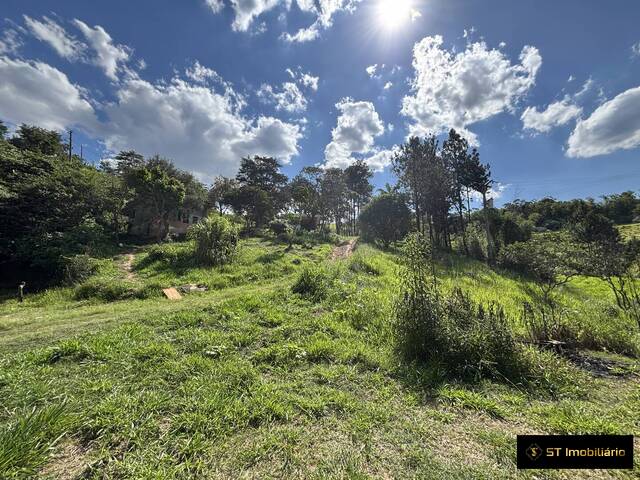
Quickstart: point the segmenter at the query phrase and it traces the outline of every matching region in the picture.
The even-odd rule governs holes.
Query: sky
[[[74,151],[94,163],[131,148],[145,155],[161,154],[209,184],[216,175],[234,176],[242,156],[269,155],[277,158],[290,178],[306,165],[342,168],[361,158],[375,171],[374,182],[377,186],[395,182],[389,165],[395,150],[411,135],[445,134],[451,127],[459,131],[480,151],[481,160],[491,165],[496,203],[550,196],[560,199],[600,196],[638,188],[640,164],[640,2],[585,0],[360,0],[150,0],[95,2],[76,0],[3,0],[0,25],[0,119],[12,129],[23,122],[74,134]]]

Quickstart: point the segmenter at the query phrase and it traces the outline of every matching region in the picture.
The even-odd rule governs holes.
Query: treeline
[[[393,157],[392,166],[397,182],[373,195],[372,172],[364,162],[358,161],[344,169],[335,168],[305,167],[292,180],[283,174],[277,159],[258,156],[243,158],[235,178],[217,177],[211,186],[205,185],[189,173],[179,169],[169,160],[157,156],[146,158],[134,151],[124,151],[97,166],[89,164],[70,151],[58,133],[34,126],[21,125],[11,138],[7,138],[7,129],[0,123],[0,264],[16,264],[22,268],[37,268],[54,277],[62,271],[66,256],[78,254],[97,255],[108,252],[138,225],[146,225],[146,230],[135,232],[160,241],[166,239],[174,222],[199,219],[213,211],[233,215],[247,232],[271,227],[275,231],[332,231],[346,235],[362,235],[368,240],[386,245],[403,238],[410,230],[422,233],[436,249],[456,250],[463,254],[494,263],[501,249],[513,243],[527,241],[535,231],[561,231],[593,211],[616,223],[631,223],[640,213],[640,200],[631,192],[608,196],[598,202],[592,199],[563,202],[548,198],[537,201],[515,201],[500,209],[493,208],[491,197],[493,182],[489,165],[481,163],[479,152],[453,129],[441,144],[435,136],[409,139]],[[482,209],[471,208],[473,200],[482,200]]]
[[[30,269],[38,270],[40,275],[51,277],[61,276],[67,257],[79,254],[98,256],[111,253],[124,235],[130,235],[132,225],[147,224],[146,233],[157,241],[167,239],[171,222],[187,219],[185,212],[198,212],[200,218],[213,211],[235,215],[248,231],[267,227],[276,217],[297,229],[328,231],[331,224],[339,234],[357,234],[359,210],[370,200],[373,189],[370,180],[373,172],[361,161],[343,170],[306,167],[291,181],[281,171],[277,159],[257,156],[242,159],[236,178],[217,177],[212,186],[206,186],[191,174],[179,169],[169,160],[157,156],[146,158],[134,151],[124,151],[97,166],[89,164],[77,155],[71,153],[58,132],[22,124],[11,138],[7,138],[7,128],[0,123],[0,263],[5,267],[11,265],[20,272]]]

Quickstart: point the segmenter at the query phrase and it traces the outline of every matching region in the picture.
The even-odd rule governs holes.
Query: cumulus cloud
[[[227,93],[222,94],[204,86],[175,79],[168,85],[154,84],[138,79],[128,79],[119,90],[116,102],[104,106],[104,112],[108,120],[103,130],[106,146],[111,150],[132,148],[146,155],[160,153],[174,159],[179,166],[195,172],[204,180],[216,174],[234,175],[241,158],[248,155],[264,155],[276,157],[284,163],[289,163],[292,157],[298,153],[297,141],[301,138],[300,127],[271,117],[245,118],[241,111],[243,105],[236,102],[235,97]]]
[[[535,47],[525,45],[519,56],[520,63],[513,64],[501,50],[488,48],[485,42],[467,43],[465,50],[456,54],[442,48],[443,40],[441,36],[430,36],[423,39],[414,46],[413,66],[415,73],[412,83],[413,94],[404,97],[401,113],[411,119],[410,134],[421,136],[430,133],[440,133],[454,127],[464,134],[472,143],[477,143],[476,136],[467,130],[468,126],[506,111],[513,112],[517,103],[534,85],[537,73],[543,60]]]
[[[214,70],[210,68],[204,66],[199,63],[199,61],[195,61],[193,65],[186,70],[186,77],[198,83],[205,83],[209,80],[222,81],[221,76]]]
[[[580,116],[582,112],[582,108],[574,104],[566,97],[564,100],[555,102],[548,105],[546,109],[542,111],[538,111],[536,107],[530,107],[526,108],[521,117],[524,128],[537,131],[542,133],[550,131],[554,127],[563,125]]]
[[[590,157],[608,154],[618,150],[631,149],[640,146],[640,86],[625,91],[598,107],[587,119],[579,121],[568,140],[568,147],[566,154],[570,157]]]
[[[314,15],[316,19],[312,25],[308,27],[299,29],[295,34],[283,33],[282,38],[288,42],[298,42],[298,43],[311,41],[319,37],[322,30],[330,28],[333,24],[333,18],[335,14],[341,11],[352,13],[355,9],[360,0],[296,0],[297,6],[304,12]]]
[[[276,91],[272,86],[265,84],[261,86],[257,93],[258,97],[262,99],[266,103],[273,104],[278,111],[285,111],[289,113],[299,113],[305,111],[307,107],[307,100],[296,84],[291,82],[283,83],[280,91]]]
[[[294,2],[301,11],[314,17],[314,21],[310,26],[302,28],[293,34],[286,32],[280,37],[287,42],[307,42],[318,38],[322,31],[332,26],[334,15],[340,11],[353,12],[360,0],[294,0],[257,0],[230,0],[226,3],[233,9],[235,15],[232,24],[233,30],[243,32],[249,31],[256,19],[279,6],[288,12]],[[225,5],[224,0],[205,0],[205,2],[214,13],[218,13],[222,11]],[[259,29],[263,32],[266,27],[263,23]]]
[[[383,88],[385,90],[387,90],[393,87],[393,82],[390,82],[390,81],[386,83]]]
[[[330,168],[335,167],[344,168],[355,162],[354,153],[358,158],[362,158],[373,168],[380,170],[390,163],[390,154],[375,147],[375,139],[385,133],[385,126],[371,102],[361,101],[355,101],[346,97],[336,104],[339,114],[336,127],[332,130],[332,141],[325,147],[325,167]]]
[[[84,126],[86,130],[91,130],[97,126],[93,107],[87,99],[84,91],[79,87],[71,83],[64,73],[42,62],[15,60],[0,56],[0,110],[4,119],[16,124],[22,123],[35,124],[49,129],[60,130],[73,126]]]
[[[122,64],[126,62],[130,56],[130,48],[120,45],[114,45],[111,37],[102,27],[98,25],[92,28],[80,20],[75,19],[74,23],[83,34],[93,50],[96,54],[93,63],[104,70],[105,74],[112,80],[117,80],[117,74]]]
[[[107,103],[91,102],[83,89],[71,83],[65,74],[42,62],[15,60],[0,56],[0,110],[4,118],[12,123],[29,123],[60,131],[71,127],[80,128],[95,138],[103,141],[108,150],[134,149],[147,156],[158,153],[173,159],[179,167],[195,172],[205,181],[218,174],[235,175],[241,158],[248,155],[263,155],[274,156],[284,163],[290,162],[292,157],[298,154],[298,142],[302,135],[300,126],[267,116],[251,118],[244,115],[242,96],[233,91],[228,84],[219,91],[206,85],[179,78],[156,84],[131,76],[117,84],[114,101]]]
[[[378,69],[378,64],[374,64],[369,66],[365,69],[367,73],[371,78],[375,78],[376,77],[376,73]],[[384,67],[384,65],[381,66]]]
[[[298,67],[295,71],[290,68],[286,69],[286,72],[290,77],[301,85],[314,91],[318,90],[319,81],[319,77],[315,76],[308,72],[303,72],[301,67]]]
[[[80,57],[87,46],[72,36],[61,26],[50,18],[44,16],[41,21],[33,19],[25,14],[24,16],[25,24],[35,37],[44,42],[49,44],[60,56],[69,60],[74,60]]]

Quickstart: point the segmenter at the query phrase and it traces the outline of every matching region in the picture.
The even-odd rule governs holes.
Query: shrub
[[[72,285],[84,282],[90,277],[96,273],[98,269],[98,264],[97,260],[87,255],[77,255],[69,257],[64,257],[64,280],[67,284]]]
[[[90,280],[76,287],[74,294],[75,299],[80,300],[95,298],[105,301],[116,301],[134,298],[136,294],[135,286],[131,283],[112,279],[108,280]]]
[[[326,298],[333,283],[334,278],[327,268],[321,265],[307,265],[302,270],[292,287],[292,292],[298,294],[304,298],[317,302]]]
[[[399,241],[406,236],[410,229],[411,223],[411,214],[404,200],[401,196],[394,194],[383,194],[373,199],[365,208],[360,215],[359,220],[362,237],[367,241],[378,242],[386,246],[395,241]]]
[[[379,266],[375,264],[374,260],[368,255],[366,255],[360,252],[356,252],[351,258],[349,265],[350,270],[356,273],[362,273],[377,276],[381,274],[381,270]]]
[[[406,360],[437,364],[450,374],[466,377],[497,376],[518,376],[518,358],[516,344],[502,309],[496,306],[485,307],[475,304],[462,290],[456,290],[448,296],[443,297],[437,286],[430,259],[430,245],[421,234],[413,234],[408,237],[403,248],[403,270],[401,274],[401,290],[394,307],[395,313],[394,331],[398,350]]]
[[[269,225],[270,230],[277,236],[291,233],[293,229],[291,227],[287,222],[283,221],[275,220],[277,221],[272,221]]]
[[[189,238],[195,241],[195,256],[198,263],[202,265],[222,265],[231,261],[236,254],[239,240],[239,231],[237,227],[225,217],[217,215],[211,215],[190,228],[188,234]]]

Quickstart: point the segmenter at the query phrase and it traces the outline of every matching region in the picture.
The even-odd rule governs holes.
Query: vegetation
[[[231,261],[236,254],[239,237],[239,228],[226,218],[218,215],[211,215],[192,227],[189,231],[189,238],[193,240],[195,244],[195,258],[199,265],[222,265]]]
[[[398,183],[373,196],[370,168],[361,160],[344,169],[307,167],[289,181],[276,159],[256,156],[242,159],[236,178],[217,177],[210,189],[166,159],[125,151],[96,168],[71,154],[55,132],[22,125],[11,139],[0,139],[0,218],[6,237],[0,238],[0,266],[16,273],[52,272],[38,291],[28,290],[23,302],[8,290],[0,302],[0,478],[515,478],[514,435],[521,432],[638,434],[640,370],[640,247],[630,226],[618,226],[638,213],[636,196],[630,192],[593,200],[513,202],[498,210],[491,202],[491,171],[453,129],[441,145],[436,137],[409,139],[392,161]],[[169,286],[183,289],[181,301],[168,301],[160,292]],[[575,478],[575,472],[545,472],[545,478]],[[612,472],[589,472],[589,478],[609,478]],[[472,197],[482,199],[481,208],[472,210]],[[617,472],[621,478],[633,478],[633,472]],[[540,471],[518,475],[537,479]]]

